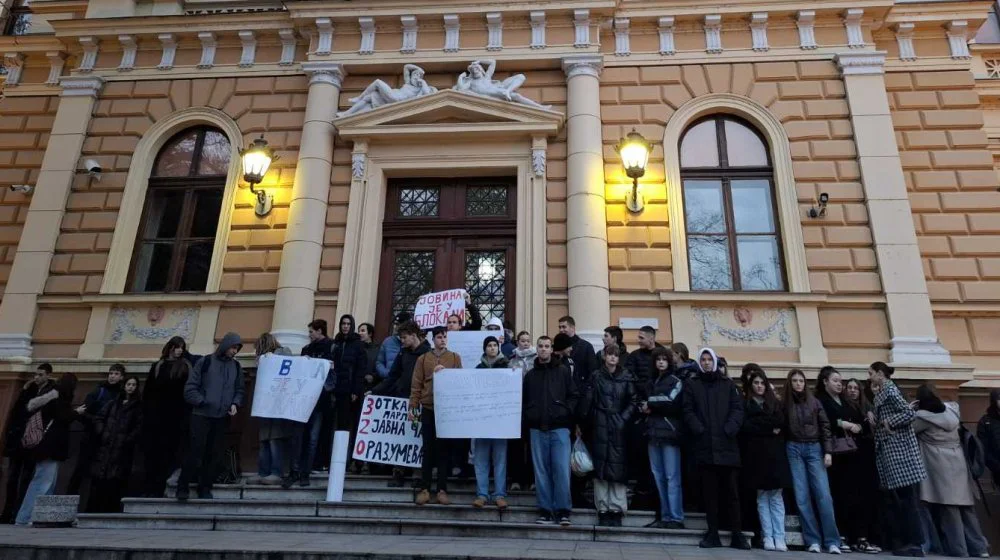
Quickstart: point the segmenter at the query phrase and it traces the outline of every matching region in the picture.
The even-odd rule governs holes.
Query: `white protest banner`
[[[522,376],[520,370],[506,369],[443,369],[433,375],[434,397],[434,411],[437,436],[441,438],[473,438],[518,439],[521,435]]]
[[[269,353],[259,357],[251,415],[257,417],[285,419],[300,422],[307,422],[319,397],[331,366],[331,361],[301,356],[283,356]]]
[[[417,301],[414,312],[414,320],[421,329],[430,329],[437,326],[446,326],[448,317],[452,315],[458,315],[464,325],[466,318],[466,305],[465,301],[466,293],[465,289],[454,289],[422,295]]]
[[[411,422],[407,420],[408,399],[367,395],[363,403],[352,458],[367,462],[389,464],[404,467],[420,468],[422,461],[422,445],[421,426],[419,422]]]
[[[500,331],[448,331],[448,337],[447,348],[461,357],[463,368],[474,368],[480,363],[483,353],[483,342],[487,336],[497,336]],[[433,334],[429,332],[427,335],[427,339],[433,349]]]

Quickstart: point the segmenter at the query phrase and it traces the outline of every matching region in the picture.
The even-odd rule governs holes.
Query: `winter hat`
[[[487,336],[483,341],[483,348],[484,354],[489,343],[496,343],[499,349],[499,341],[496,337],[492,336]]]
[[[553,343],[553,350],[556,352],[560,352],[572,346],[572,340],[570,336],[564,333],[560,333],[555,336]]]

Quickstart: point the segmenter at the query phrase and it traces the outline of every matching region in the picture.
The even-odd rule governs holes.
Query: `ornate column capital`
[[[836,55],[836,61],[841,72],[842,76],[857,75],[880,75],[884,74],[884,67],[886,60],[886,55],[885,51],[873,51],[869,52],[849,52],[841,53]]]
[[[348,73],[341,63],[325,62],[318,61],[316,62],[306,62],[302,63],[302,70],[310,75],[310,85],[321,83],[332,85],[340,89],[342,85],[343,79]]]
[[[562,59],[562,67],[568,79],[581,75],[585,75],[599,78],[603,68],[603,61],[600,56],[587,55],[583,56],[576,56],[566,57]]]
[[[101,90],[105,80],[97,76],[67,76],[60,78],[59,83],[62,88],[61,97],[97,97]]]

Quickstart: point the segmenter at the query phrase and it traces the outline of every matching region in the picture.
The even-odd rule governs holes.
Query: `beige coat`
[[[913,426],[919,442],[929,477],[920,484],[920,499],[928,503],[961,506],[974,506],[971,475],[969,474],[958,431],[960,423],[960,417],[957,403],[947,402],[945,412],[935,413],[918,409]]]

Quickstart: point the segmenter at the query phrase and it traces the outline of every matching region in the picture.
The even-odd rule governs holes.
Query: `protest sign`
[[[434,411],[437,436],[441,438],[475,438],[518,439],[521,435],[522,376],[520,370],[504,369],[446,369],[436,372],[433,377],[434,395]]]
[[[439,326],[446,326],[448,317],[452,315],[458,315],[463,325],[466,320],[466,291],[462,288],[443,291],[421,295],[417,301],[414,312],[414,320],[421,329],[430,329]]]
[[[353,451],[353,459],[369,462],[388,464],[404,467],[420,468],[422,460],[422,445],[421,426],[419,422],[411,422],[407,420],[408,399],[367,395],[364,400],[358,426],[355,447]]]
[[[298,356],[283,356],[269,353],[259,357],[251,415],[258,417],[285,419],[300,422],[307,422],[319,397],[331,366],[329,360]]]
[[[483,353],[483,342],[486,337],[491,336],[496,336],[501,333],[494,331],[448,331],[448,339],[447,348],[461,357],[463,368],[474,368],[480,363]],[[427,339],[433,348],[433,334],[428,332]]]

